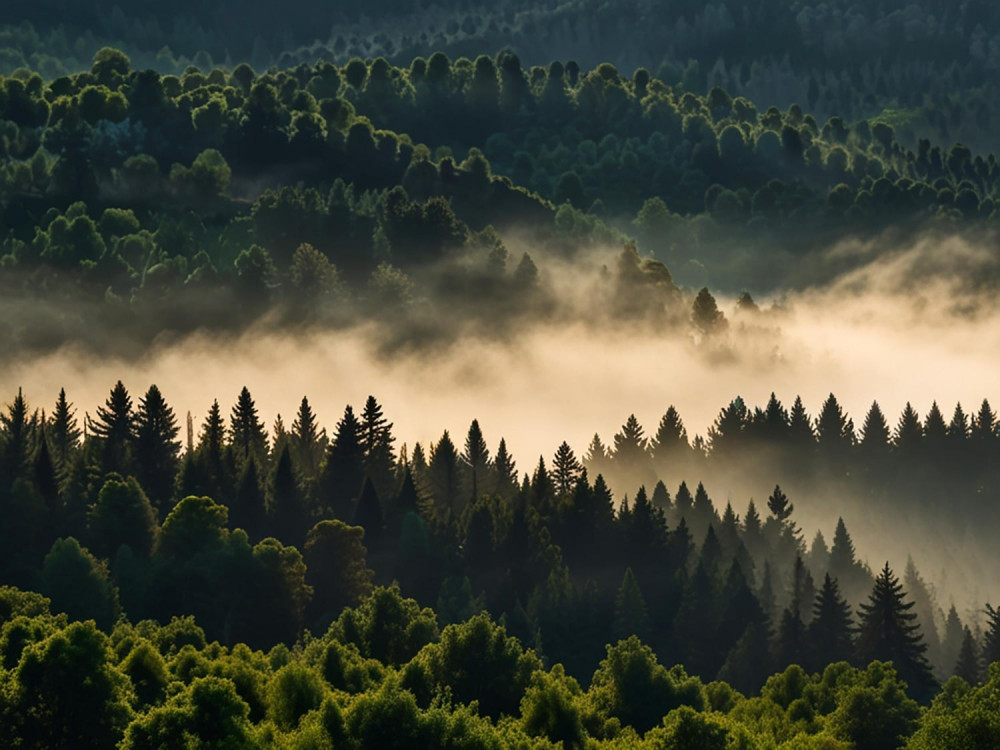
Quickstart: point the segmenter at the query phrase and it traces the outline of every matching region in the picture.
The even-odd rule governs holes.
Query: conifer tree
[[[652,495],[651,500],[654,507],[665,513],[671,509],[671,500],[669,492],[662,480],[656,482]]]
[[[996,608],[987,603],[985,610],[987,617],[987,624],[984,636],[983,649],[983,660],[987,666],[996,662],[1000,662],[1000,607]]]
[[[583,468],[577,460],[573,451],[567,442],[563,441],[557,451],[553,460],[553,479],[558,498],[568,496],[576,485]]]
[[[888,424],[882,411],[876,400],[870,408],[866,416],[862,429],[862,436],[859,444],[869,464],[883,460],[888,453],[891,437]]]
[[[926,650],[915,615],[911,610],[914,602],[908,600],[903,588],[887,563],[876,580],[868,601],[860,606],[860,618],[856,648],[859,661],[864,664],[874,661],[891,661],[902,679],[906,681],[915,696],[926,697],[936,684],[924,654]]]
[[[377,550],[382,538],[384,521],[383,513],[380,501],[374,486],[370,479],[366,478],[357,504],[352,522],[353,525],[362,527],[365,531],[364,537],[370,550]]]
[[[720,567],[722,560],[722,549],[713,525],[709,524],[700,552],[700,563],[711,578],[720,573]]]
[[[751,417],[744,401],[741,397],[737,397],[721,410],[708,432],[711,457],[719,462],[726,462],[739,459],[740,451],[746,446],[747,431]]]
[[[216,399],[210,408],[201,432],[196,450],[196,460],[199,470],[207,485],[205,494],[225,504],[232,503],[232,487],[235,478],[229,475],[224,457],[226,432],[225,424],[219,403]]]
[[[948,676],[956,663],[958,659],[964,633],[964,627],[954,604],[952,604],[945,617],[945,624],[941,639],[941,650],[939,672],[942,677]]]
[[[927,658],[940,674],[955,664],[946,665],[942,663],[941,654],[941,645],[934,614],[936,607],[931,589],[918,571],[912,557],[908,557],[903,579],[904,586],[914,603],[914,610],[927,647]]]
[[[395,454],[393,446],[395,439],[391,431],[393,425],[384,417],[382,408],[371,394],[367,399],[360,420],[360,438],[364,459],[364,468],[366,473],[372,480],[380,494],[387,495],[394,486],[393,469]]]
[[[656,432],[650,444],[650,452],[654,462],[654,467],[661,478],[669,471],[676,472],[683,469],[690,457],[691,450],[686,429],[680,416],[672,404],[661,419]]]
[[[614,438],[613,458],[616,465],[621,469],[628,472],[640,471],[645,468],[645,463],[648,458],[647,447],[647,441],[642,427],[633,413]]]
[[[854,661],[854,646],[852,638],[853,627],[850,607],[841,595],[837,582],[827,573],[821,588],[816,595],[813,605],[812,620],[807,629],[807,668],[811,671],[820,669],[827,664],[842,661]]]
[[[920,451],[923,439],[923,427],[915,409],[907,401],[894,433],[893,442],[896,449],[901,456],[910,459],[914,458]]]
[[[794,505],[788,501],[787,495],[781,489],[779,485],[776,485],[774,490],[768,499],[768,508],[779,523],[784,524],[791,515],[794,509]]]
[[[924,421],[923,434],[923,444],[926,455],[932,455],[944,448],[948,437],[948,428],[938,404],[934,401]]]
[[[29,462],[32,439],[28,405],[19,387],[17,396],[7,408],[6,413],[0,414],[0,447],[3,451],[0,455],[0,478],[3,482],[3,491],[16,479],[27,476],[29,467]]]
[[[598,476],[607,472],[610,466],[610,454],[607,448],[602,441],[599,435],[595,433],[586,453],[583,459],[583,463],[588,472],[592,475]]]
[[[173,410],[168,406],[157,386],[151,385],[144,397],[140,398],[135,417],[135,436],[134,455],[139,481],[162,518],[166,513],[179,463],[178,458],[180,443],[177,439],[179,430]]]
[[[551,505],[555,498],[555,487],[544,462],[544,457],[539,456],[539,462],[532,477],[531,486],[531,496],[536,510],[543,513],[547,514]]]
[[[816,422],[817,443],[821,451],[826,455],[828,460],[835,462],[831,465],[838,471],[842,468],[840,464],[846,457],[848,452],[855,442],[854,425],[844,412],[832,392],[823,405]]]
[[[458,515],[462,509],[460,495],[460,480],[458,466],[458,454],[447,430],[445,430],[437,444],[432,448],[428,471],[428,480],[430,492],[436,509],[442,515],[450,513],[454,516]]]
[[[518,485],[518,479],[515,461],[508,452],[505,440],[501,438],[494,463],[494,472],[496,479],[496,491],[501,497],[510,498],[516,493]]]
[[[48,435],[54,462],[61,474],[68,473],[73,454],[78,447],[82,435],[73,405],[67,399],[64,387],[60,392],[56,405],[49,423]]]
[[[230,421],[231,442],[235,449],[238,462],[243,463],[251,454],[260,466],[265,466],[268,448],[268,440],[264,426],[259,418],[257,409],[249,390],[244,385],[232,410]]]
[[[243,467],[229,514],[230,527],[234,529],[240,528],[244,530],[252,542],[260,541],[265,535],[267,513],[266,498],[261,489],[256,459],[251,454]]]
[[[977,686],[982,680],[982,667],[979,656],[979,650],[970,628],[966,625],[958,658],[953,671],[954,675],[964,680],[971,686]]]
[[[777,398],[773,391],[763,412],[762,412],[758,431],[763,439],[770,444],[779,444],[785,442],[790,436],[791,423],[789,413]]]
[[[808,565],[811,571],[816,575],[823,574],[829,569],[829,558],[830,554],[821,530],[817,530],[816,534],[810,546],[807,556]]]
[[[806,411],[800,396],[796,396],[789,417],[789,439],[792,444],[801,448],[810,448],[815,444],[816,434],[812,424],[812,419]]]
[[[754,625],[764,634],[762,645],[765,651],[769,651],[767,642],[770,635],[770,626],[769,619],[751,589],[738,563],[734,561],[729,567],[721,592],[719,607],[720,616],[717,628],[713,637],[706,634],[713,646],[715,658],[711,666],[715,671],[723,666],[727,654],[734,648],[749,626]]]
[[[404,469],[403,476],[399,490],[396,495],[393,504],[393,509],[396,515],[404,515],[410,513],[419,514],[421,509],[421,498],[410,467],[408,464]]]
[[[287,442],[282,446],[277,462],[271,487],[271,498],[269,514],[273,522],[274,535],[280,539],[284,544],[301,548],[311,523],[308,507],[293,470],[290,448]]]
[[[616,641],[624,640],[633,635],[637,636],[642,642],[648,642],[651,632],[647,608],[638,583],[630,567],[626,571],[616,597],[615,604],[613,628],[613,636]]]
[[[996,438],[997,428],[996,414],[992,409],[987,399],[984,399],[980,407],[971,424],[971,437],[980,443],[987,446],[992,445]]]
[[[96,420],[88,422],[88,432],[96,438],[100,446],[100,458],[102,470],[106,473],[116,472],[123,475],[131,473],[132,465],[131,447],[134,434],[134,418],[131,398],[120,379],[112,390],[103,407],[98,407]]]
[[[970,437],[970,429],[968,417],[965,412],[960,403],[957,403],[951,420],[947,428],[947,436],[955,447],[963,447],[965,441]]]
[[[354,502],[360,492],[365,475],[364,450],[361,439],[361,426],[354,414],[352,407],[347,405],[341,420],[337,424],[334,437],[327,449],[320,477],[319,487],[323,503],[335,517],[348,523],[353,515]]]
[[[34,485],[45,504],[47,515],[46,532],[44,536],[43,548],[51,545],[62,530],[64,522],[63,513],[63,505],[56,470],[51,458],[46,431],[43,425],[39,439],[39,445],[34,458],[32,476]]]
[[[474,501],[480,494],[489,493],[492,489],[492,483],[490,475],[490,461],[489,452],[478,421],[474,419],[470,425],[465,442],[464,450],[461,456],[461,465],[466,476],[464,488],[469,500]]]
[[[306,396],[303,396],[295,419],[292,424],[291,437],[291,446],[293,462],[306,483],[311,483],[317,480],[323,454],[323,447],[315,415]]]

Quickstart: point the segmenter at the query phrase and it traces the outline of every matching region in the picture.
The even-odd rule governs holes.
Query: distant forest
[[[297,323],[341,324],[361,317],[423,322],[430,331],[460,308],[471,322],[550,315],[560,306],[551,293],[545,259],[572,260],[598,250],[613,273],[595,274],[594,284],[605,288],[610,315],[655,320],[663,330],[687,321],[697,288],[769,292],[827,281],[851,261],[813,262],[839,240],[987,235],[995,229],[999,169],[993,156],[925,140],[909,149],[883,121],[818,120],[798,106],[760,111],[752,102],[716,86],[702,96],[638,70],[628,77],[607,62],[588,72],[571,63],[527,68],[511,53],[453,60],[441,52],[396,68],[383,58],[309,64],[257,73],[251,67],[188,69],[180,76],[134,69],[124,53],[105,47],[88,71],[51,78],[22,68],[0,81],[0,287],[12,305],[45,297],[44,312],[6,315],[0,338],[13,347],[51,346],[69,340],[86,342],[111,325],[141,343],[162,330],[184,333],[209,322],[217,330],[238,330],[275,309]],[[995,286],[995,270],[968,281],[978,288]],[[507,246],[511,235],[531,249],[511,255]]]

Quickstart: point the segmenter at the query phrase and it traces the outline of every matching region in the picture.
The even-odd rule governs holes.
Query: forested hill
[[[134,69],[124,53],[103,48],[86,72],[51,78],[23,69],[0,81],[0,256],[0,281],[9,299],[32,298],[46,288],[50,307],[45,315],[10,313],[0,335],[19,345],[90,339],[86,316],[98,316],[148,339],[149,331],[186,331],[206,323],[220,329],[241,328],[275,307],[328,321],[412,311],[468,309],[467,319],[550,313],[560,305],[546,285],[546,257],[573,258],[600,248],[612,272],[595,275],[591,283],[607,289],[609,314],[656,320],[673,328],[687,318],[696,288],[766,291],[826,281],[845,264],[804,263],[844,238],[906,237],[993,231],[1000,171],[993,156],[923,140],[911,151],[885,122],[819,120],[798,106],[762,110],[716,86],[702,96],[638,70],[627,76],[608,63],[588,71],[570,63],[527,68],[512,54],[455,59],[439,52],[397,68],[382,58],[308,64],[256,73],[250,66],[190,68],[179,76]],[[994,283],[991,266],[976,275],[977,286]],[[512,256],[506,246],[513,233],[523,250]]]

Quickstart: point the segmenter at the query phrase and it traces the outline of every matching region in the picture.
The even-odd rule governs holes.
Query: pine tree
[[[950,668],[953,664],[948,665],[942,664],[941,653],[941,644],[936,625],[934,614],[936,607],[931,589],[922,577],[917,569],[912,557],[908,557],[903,579],[904,586],[914,603],[914,610],[925,641],[928,647],[927,652],[928,660],[935,667],[939,674]]]
[[[196,461],[199,473],[203,476],[208,488],[206,494],[220,502],[228,504],[232,502],[233,485],[235,477],[230,475],[224,458],[226,429],[219,402],[214,400],[203,426],[196,451]]]
[[[134,434],[134,418],[131,398],[120,379],[112,390],[104,406],[97,409],[97,420],[88,422],[88,432],[97,439],[101,447],[101,468],[106,473],[116,472],[123,475],[131,473],[132,465],[131,447]]]
[[[626,571],[616,597],[614,614],[613,633],[615,640],[624,640],[633,635],[638,636],[641,641],[648,643],[651,632],[647,608],[639,586],[630,566]]]
[[[394,512],[398,515],[404,515],[410,513],[419,514],[421,509],[422,501],[412,473],[411,468],[407,465],[404,470],[403,477],[399,490],[395,497],[393,504]]]
[[[27,476],[31,446],[33,439],[27,401],[19,387],[17,396],[7,409],[5,414],[0,414],[0,446],[2,450],[0,457],[0,476],[4,483],[4,491],[14,480]]]
[[[68,472],[74,453],[77,449],[82,435],[73,405],[67,399],[64,387],[60,392],[52,417],[49,423],[48,435],[54,461],[60,473],[64,474]]]
[[[862,437],[859,445],[868,462],[873,463],[883,460],[888,453],[891,437],[887,421],[876,400],[871,406],[866,416],[862,430]]]
[[[820,449],[833,463],[833,467],[839,471],[841,468],[840,464],[846,457],[848,452],[855,442],[855,438],[853,422],[846,416],[832,392],[823,405],[816,424],[817,442]]]
[[[722,462],[738,460],[740,451],[746,446],[747,429],[750,423],[750,414],[742,397],[737,397],[727,406],[721,410],[708,432],[709,445],[712,458]]]
[[[788,501],[787,495],[783,493],[779,485],[776,485],[774,491],[768,499],[768,507],[770,511],[780,524],[784,524],[791,515],[794,509],[794,505]]]
[[[462,511],[460,496],[460,482],[458,467],[458,454],[447,430],[445,430],[437,444],[432,448],[428,471],[428,479],[430,491],[433,498],[436,510],[443,515],[457,516]]]
[[[988,621],[983,644],[983,660],[987,666],[1000,661],[1000,607],[995,608],[987,603],[985,609]]]
[[[923,444],[926,455],[934,455],[945,447],[948,437],[948,428],[938,404],[934,401],[924,421],[923,436]]]
[[[575,487],[583,468],[576,458],[574,453],[568,443],[563,441],[557,451],[553,460],[553,479],[558,497],[567,497]]]
[[[830,553],[821,531],[817,530],[816,534],[811,544],[807,557],[809,567],[813,573],[817,575],[825,573],[829,568],[829,561]]]
[[[393,445],[395,441],[391,431],[393,425],[384,417],[382,408],[371,394],[367,399],[360,420],[360,433],[361,445],[364,456],[364,466],[366,474],[371,478],[380,494],[387,495],[394,486],[393,468],[395,460]]]
[[[176,440],[179,430],[173,410],[168,406],[157,386],[151,385],[145,396],[140,399],[135,418],[135,439],[134,452],[138,478],[152,503],[158,510],[161,518],[166,515],[167,509],[179,463],[178,458],[181,443]]]
[[[470,501],[474,501],[479,495],[490,492],[492,483],[490,473],[491,468],[489,452],[478,421],[474,419],[470,425],[466,438],[464,450],[461,456],[461,464],[466,475],[465,486],[466,494]]]
[[[996,414],[992,409],[988,401],[984,399],[978,412],[972,422],[971,429],[971,437],[986,446],[992,445],[996,438],[997,425]]]
[[[518,477],[515,462],[508,452],[505,440],[501,438],[494,463],[494,472],[496,479],[496,491],[499,496],[510,499],[516,494],[518,485]]]
[[[307,504],[294,473],[289,445],[286,442],[282,447],[277,462],[271,487],[270,515],[273,521],[274,535],[286,545],[301,548],[311,523]]]
[[[945,618],[945,625],[941,640],[940,670],[941,676],[948,676],[956,663],[960,652],[964,632],[964,628],[954,603],[949,609]]]
[[[240,528],[246,532],[252,542],[258,541],[265,536],[267,513],[266,498],[261,489],[256,460],[251,454],[244,464],[229,515],[230,526],[234,529]]]
[[[906,681],[914,695],[924,697],[936,686],[930,667],[924,655],[926,650],[915,615],[910,611],[914,605],[912,601],[908,601],[902,586],[887,563],[877,578],[868,602],[860,606],[860,618],[856,648],[859,661],[864,665],[874,661],[891,661],[902,679]]]
[[[671,510],[671,500],[670,495],[663,481],[657,481],[652,494],[651,500],[654,507],[665,513]]]
[[[896,449],[901,456],[911,459],[917,456],[921,449],[923,438],[923,427],[915,410],[908,401],[896,427],[893,442]]]
[[[320,492],[323,502],[334,516],[346,522],[353,516],[354,501],[359,495],[365,475],[365,463],[364,450],[361,440],[361,426],[354,414],[352,407],[347,405],[341,420],[337,424],[335,434],[327,449],[319,481]]]
[[[977,645],[970,629],[966,626],[964,630],[963,639],[958,658],[953,671],[954,675],[964,680],[971,686],[976,686],[982,682],[982,666],[980,662]]]
[[[780,668],[790,664],[802,664],[806,657],[806,627],[803,619],[802,604],[812,600],[805,598],[808,574],[801,557],[797,557],[793,570],[790,606],[784,609],[780,621],[775,650],[776,666]]]
[[[965,412],[960,403],[957,402],[952,419],[947,428],[947,436],[952,443],[957,447],[963,447],[965,442],[970,436],[970,429],[968,417]]]
[[[635,472],[643,469],[648,458],[647,447],[647,440],[644,435],[644,431],[633,413],[614,438],[613,460],[620,469],[629,472]]]
[[[295,419],[292,424],[291,439],[291,446],[293,462],[298,469],[304,481],[310,484],[317,479],[323,455],[323,446],[320,439],[320,433],[315,416],[307,398],[303,396]]]
[[[654,462],[654,466],[661,478],[668,472],[677,472],[683,469],[690,457],[691,450],[685,426],[677,410],[672,404],[661,419],[656,432],[650,446],[650,452]]]
[[[362,527],[365,531],[365,540],[369,550],[377,551],[383,534],[384,519],[381,505],[379,498],[372,482],[367,477],[357,503],[352,523],[353,525]]]
[[[806,411],[800,396],[796,396],[789,418],[789,439],[792,444],[801,448],[810,448],[815,444],[816,434],[812,424],[812,419]]]
[[[243,463],[251,454],[260,466],[266,466],[268,446],[268,440],[264,426],[259,418],[257,409],[249,390],[244,386],[240,393],[236,404],[232,410],[230,421],[231,442],[235,449],[238,462]]]
[[[823,585],[814,600],[811,621],[807,629],[806,666],[810,671],[821,669],[827,664],[842,661],[854,661],[854,645],[852,639],[853,626],[850,607],[841,595],[836,580],[826,573]]]
[[[547,515],[555,498],[555,487],[544,462],[544,458],[539,455],[539,461],[532,477],[531,486],[531,494],[534,506],[538,511]]]
[[[598,476],[608,472],[610,465],[610,454],[607,448],[603,443],[596,432],[583,459],[583,463],[588,472],[593,475]]]
[[[777,399],[776,394],[772,392],[759,421],[759,431],[762,438],[770,444],[779,444],[785,442],[789,437],[791,426],[790,415],[781,402]]]
[[[47,548],[59,537],[64,525],[63,506],[56,469],[52,461],[49,449],[49,442],[43,425],[39,437],[39,445],[34,457],[32,475],[34,485],[45,504],[47,518],[41,544],[42,549]]]

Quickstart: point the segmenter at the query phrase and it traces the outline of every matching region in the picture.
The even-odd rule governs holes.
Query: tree
[[[364,530],[356,526],[349,526],[338,520],[318,522],[308,533],[303,553],[307,568],[306,581],[313,588],[314,596],[310,604],[310,622],[318,627],[317,632],[324,629],[347,607],[357,606],[372,590],[373,571],[368,567],[366,559],[367,551],[363,543]]]
[[[962,643],[958,659],[954,668],[954,675],[964,680],[971,686],[977,686],[982,680],[982,667],[975,638],[967,625],[964,630]]]
[[[683,468],[690,453],[690,446],[685,426],[676,408],[672,404],[661,419],[654,437],[650,446],[650,451],[657,470],[662,478],[668,470],[675,472]]]
[[[24,747],[41,748],[68,747],[97,750],[116,746],[132,716],[130,705],[131,692],[128,679],[114,664],[109,639],[90,622],[75,622],[25,649],[14,673],[7,699],[14,725],[8,737],[18,737]]]
[[[124,479],[118,474],[108,474],[95,504],[88,513],[88,529],[93,549],[103,558],[112,559],[122,545],[126,545],[137,555],[144,557],[151,555],[158,533],[158,528],[155,511],[135,478],[131,477]]]
[[[271,499],[269,514],[274,524],[273,529],[276,535],[286,544],[301,547],[310,526],[310,516],[305,499],[293,471],[290,449],[287,441],[282,448],[276,467],[271,488]]]
[[[876,463],[883,460],[887,455],[889,450],[891,437],[886,419],[877,402],[873,402],[866,416],[862,429],[862,436],[860,445],[869,463]]]
[[[79,544],[75,538],[56,540],[45,558],[40,577],[41,590],[51,599],[53,609],[58,612],[64,612],[73,620],[93,619],[102,630],[109,631],[121,612],[117,589],[112,583],[105,563],[98,560]]]
[[[71,459],[74,452],[78,447],[81,434],[73,405],[67,399],[64,387],[60,392],[53,414],[50,420],[48,434],[56,465],[61,472],[68,472]]]
[[[255,458],[251,455],[244,464],[229,515],[231,529],[243,529],[247,534],[250,540],[256,542],[264,536],[267,516],[267,508],[265,495],[262,491]]]
[[[907,601],[903,588],[887,563],[876,580],[868,602],[860,606],[860,618],[856,647],[858,659],[863,663],[874,661],[891,661],[915,695],[927,697],[936,684],[924,654],[926,650],[916,619],[916,615],[910,611],[914,605],[912,601]]]
[[[643,429],[633,413],[614,438],[613,458],[620,470],[634,474],[642,472],[648,459],[647,444]]]
[[[365,473],[370,477],[379,493],[385,495],[393,490],[394,484],[393,468],[395,461],[395,454],[392,445],[395,440],[391,433],[392,425],[383,415],[382,408],[373,396],[368,396],[361,417],[359,428],[360,443],[364,458]]]
[[[501,437],[494,462],[494,472],[496,479],[496,492],[502,497],[511,498],[518,488],[518,476],[515,462],[508,452],[505,440]]]
[[[168,406],[156,385],[151,385],[145,396],[140,399],[134,422],[135,439],[134,454],[139,482],[147,493],[152,503],[159,511],[161,516],[165,515],[167,502],[171,496],[178,465],[180,442],[176,440],[179,430],[173,410]]]
[[[164,521],[159,539],[158,553],[166,557],[190,558],[197,554],[219,548],[225,539],[228,516],[227,509],[210,498],[189,496],[178,502]]]
[[[825,664],[853,660],[855,650],[852,638],[853,627],[850,607],[841,595],[836,580],[826,573],[823,584],[814,601],[812,611],[812,620],[807,629],[807,667],[812,670],[819,669]]]
[[[570,494],[576,485],[583,467],[577,460],[574,453],[567,442],[563,441],[557,451],[553,460],[553,478],[558,497],[564,497]]]
[[[456,515],[461,511],[460,500],[460,491],[458,467],[458,454],[447,430],[445,430],[437,444],[432,447],[428,471],[428,480],[430,492],[433,499],[436,510],[443,515],[449,513]]]
[[[344,415],[337,425],[334,437],[327,449],[320,478],[320,490],[324,503],[336,517],[346,520],[352,516],[354,501],[361,489],[365,474],[365,457],[361,433],[361,426],[354,414],[352,407],[348,405],[345,409]]]
[[[0,475],[5,485],[4,489],[15,480],[26,476],[28,471],[32,434],[32,429],[27,402],[20,388],[17,396],[6,410],[6,414],[0,414],[0,447],[2,451],[0,467]]]
[[[461,461],[468,478],[466,484],[467,495],[470,502],[475,501],[478,495],[490,491],[489,473],[490,465],[489,452],[478,422],[475,418],[470,425],[466,438],[464,450],[461,456]]]
[[[727,322],[723,313],[719,310],[715,299],[707,288],[702,288],[698,293],[692,306],[691,321],[696,330],[704,336],[709,336],[724,331],[727,326]]]
[[[356,506],[352,523],[364,529],[365,535],[372,547],[377,546],[383,536],[384,518],[381,503],[373,483],[366,477]]]
[[[789,502],[787,497],[782,491],[780,486],[776,485],[774,490],[768,499],[768,507],[774,517],[782,524],[790,517],[794,509],[794,505]]]
[[[241,391],[236,403],[233,407],[230,419],[231,442],[235,449],[240,463],[244,462],[252,455],[260,466],[266,465],[268,440],[264,426],[259,418],[257,409],[249,390],[244,386]]]
[[[125,475],[130,473],[132,466],[131,446],[134,432],[134,418],[131,398],[120,379],[112,390],[104,406],[97,409],[97,419],[93,421],[88,420],[88,432],[97,439],[101,448],[101,468],[106,473],[117,473]]]
[[[937,750],[941,748],[967,748],[971,750],[986,750],[1000,746],[1000,714],[997,710],[997,692],[1000,688],[1000,667],[995,664],[990,668],[987,683],[979,687],[969,687],[956,680],[949,681],[922,718],[919,728],[906,745],[907,750]]]
[[[650,632],[650,624],[645,602],[640,589],[630,566],[626,571],[615,601],[613,633],[616,640],[624,640],[630,636],[635,635],[641,640],[648,639]]]
[[[323,446],[315,416],[305,395],[302,400],[296,417],[292,424],[291,441],[292,456],[294,463],[304,480],[311,483],[317,478],[323,454]]]
[[[986,604],[986,611],[988,622],[984,638],[983,651],[983,659],[986,664],[992,664],[995,662],[1000,662],[1000,607],[994,607],[988,604]]]

